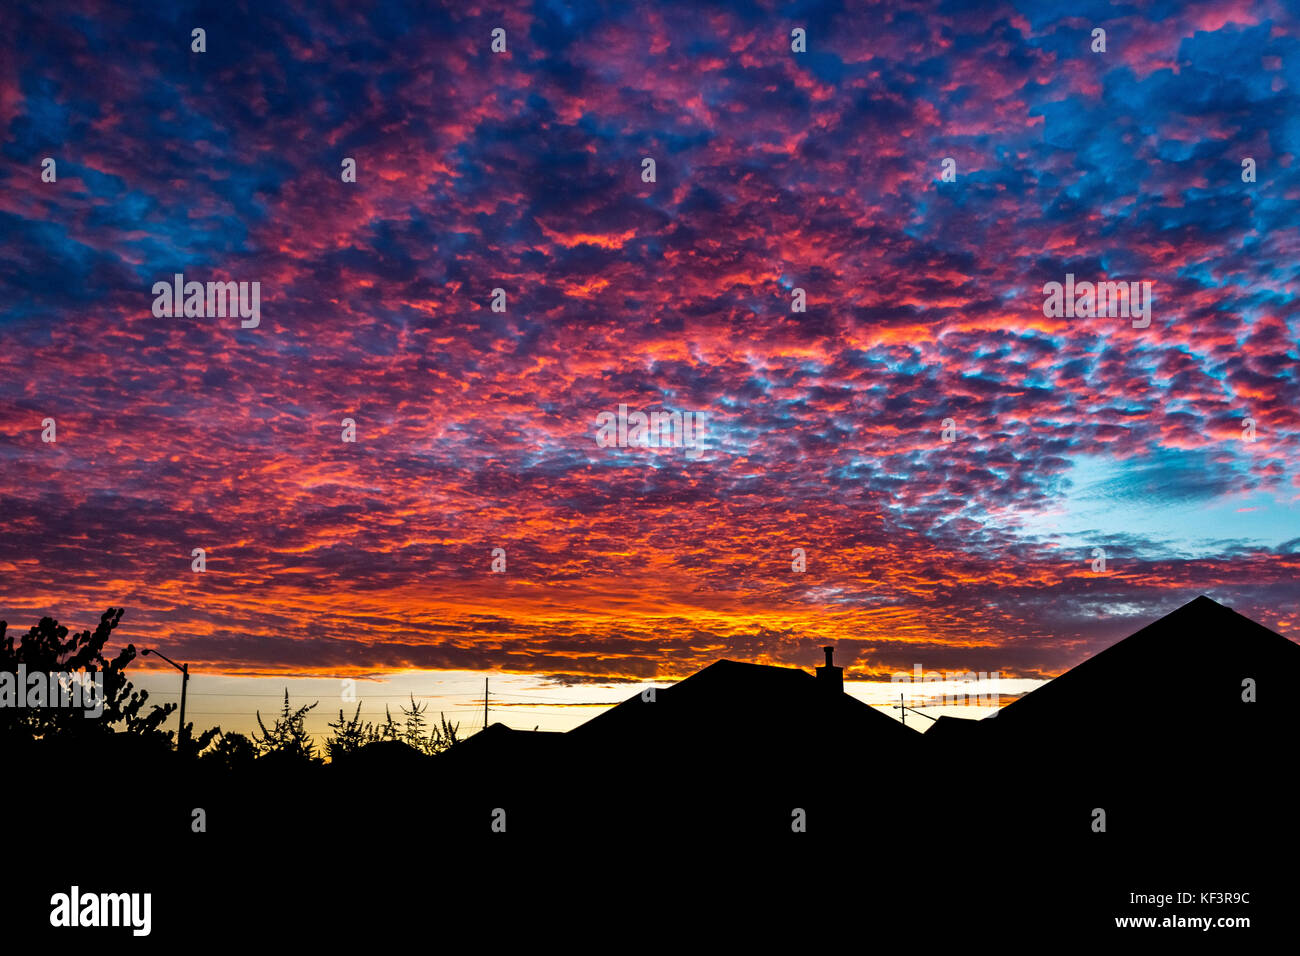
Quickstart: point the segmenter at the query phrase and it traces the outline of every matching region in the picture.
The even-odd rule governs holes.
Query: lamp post
[[[159,657],[181,672],[182,676],[182,687],[179,711],[180,725],[177,740],[177,751],[182,750],[182,738],[186,736],[185,727],[185,716],[186,694],[188,679],[188,664],[180,665],[158,651],[145,648],[142,654],[146,656],[152,653]]]

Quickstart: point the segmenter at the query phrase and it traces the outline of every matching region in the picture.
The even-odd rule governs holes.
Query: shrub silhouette
[[[403,735],[402,731],[393,719],[389,708],[386,704],[385,711],[386,717],[384,723],[378,726],[379,739],[384,740],[400,741]]]
[[[201,754],[199,758],[202,764],[214,766],[224,771],[237,771],[250,767],[258,754],[254,742],[242,734],[236,733],[220,734],[215,743]]]
[[[459,742],[457,735],[459,724],[452,725],[447,722],[444,714],[439,714],[440,724],[432,727],[427,735],[424,730],[425,722],[423,714],[428,704],[420,705],[411,694],[411,709],[401,706],[405,719],[405,731],[401,739],[414,749],[425,754],[434,755],[444,752]]]
[[[186,722],[185,731],[181,738],[181,742],[177,749],[182,756],[191,759],[197,759],[202,752],[222,733],[219,726],[210,728],[204,731],[196,738],[193,733],[193,722]],[[166,734],[170,742],[173,735],[169,730]]]
[[[367,744],[384,739],[379,729],[368,721],[363,724],[360,720],[360,701],[352,719],[346,719],[341,708],[338,721],[326,725],[335,732],[326,738],[327,755],[331,761],[355,752]]]
[[[305,715],[320,702],[313,703],[291,711],[288,692],[286,687],[282,711],[275,719],[272,727],[267,729],[258,710],[255,715],[261,732],[254,731],[253,744],[260,759],[270,757],[277,762],[282,761],[301,763],[321,763],[314,743],[304,727]]]
[[[417,703],[412,694],[410,710],[399,704],[405,720],[400,726],[393,718],[390,709],[385,707],[385,721],[377,725],[360,719],[360,701],[352,718],[346,718],[340,709],[338,721],[327,724],[334,733],[326,739],[327,752],[331,761],[355,752],[365,745],[385,741],[403,742],[419,753],[430,755],[442,753],[458,742],[458,724],[450,724],[440,712],[440,723],[426,730],[425,710],[428,706]]]

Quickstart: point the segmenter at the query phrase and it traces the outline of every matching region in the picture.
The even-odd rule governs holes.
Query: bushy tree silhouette
[[[85,737],[117,731],[171,741],[172,732],[163,733],[159,728],[176,707],[172,704],[146,706],[149,695],[147,691],[136,692],[124,672],[137,655],[133,644],[128,644],[111,660],[104,657],[104,646],[121,619],[125,609],[111,607],[102,614],[96,630],[71,634],[53,618],[45,617],[17,640],[7,633],[7,622],[0,620],[0,670],[17,674],[19,665],[25,665],[27,673],[85,672],[91,679],[103,675],[103,715],[89,719],[82,710],[66,707],[0,707],[0,737],[40,739],[50,737]]]
[[[404,717],[404,727],[403,740],[415,750],[424,750],[426,740],[424,712],[427,708],[427,704],[422,705],[416,701],[412,693],[410,697],[411,706],[409,710],[403,705],[399,705]]]
[[[181,738],[182,742],[178,748],[183,756],[192,759],[196,758],[222,733],[219,726],[210,728],[195,737],[193,731],[193,722],[187,722],[184,733]],[[173,736],[170,730],[167,734],[169,739]]]
[[[447,721],[444,714],[440,711],[439,716],[440,726],[435,727],[431,736],[436,738],[432,746],[432,753],[440,753],[448,750],[460,742],[458,735],[459,722],[452,724]]]
[[[306,713],[317,706],[319,702],[291,710],[288,692],[286,687],[282,711],[275,719],[272,728],[266,728],[259,711],[255,714],[261,732],[254,731],[253,743],[260,758],[271,757],[277,760],[311,763],[320,762],[315,745],[304,726]]]
[[[441,712],[439,723],[426,731],[425,711],[428,704],[419,704],[411,695],[411,709],[399,704],[405,720],[399,725],[392,716],[390,709],[386,707],[384,721],[378,725],[360,720],[360,701],[352,718],[346,718],[341,709],[338,720],[328,725],[333,732],[326,742],[327,752],[331,761],[355,752],[365,745],[385,741],[403,742],[419,753],[433,755],[443,752],[458,742],[458,724],[450,724]]]
[[[412,693],[410,709],[400,706],[405,718],[405,729],[402,738],[410,746],[420,752],[432,755],[441,753],[458,743],[458,724],[450,725],[443,714],[439,714],[440,724],[433,726],[426,735],[424,712],[427,708],[427,704],[422,705],[416,702]]]
[[[252,764],[257,755],[257,751],[253,742],[243,734],[235,733],[224,733],[219,735],[216,741],[200,755],[200,762],[209,765],[213,765],[226,771],[235,771],[247,768]]]
[[[327,725],[334,733],[327,738],[326,743],[328,758],[332,761],[356,751],[367,744],[384,739],[379,730],[369,721],[362,723],[360,719],[360,701],[352,719],[346,719],[341,708],[338,721],[332,722]]]
[[[385,710],[385,722],[377,727],[377,731],[381,740],[387,740],[400,741],[404,733],[399,726],[394,720],[391,714],[390,708],[386,705]]]

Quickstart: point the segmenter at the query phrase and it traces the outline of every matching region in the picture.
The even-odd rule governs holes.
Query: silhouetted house
[[[721,660],[671,686],[637,694],[568,733],[575,745],[589,751],[600,749],[634,762],[665,761],[717,768],[763,762],[771,767],[823,771],[851,761],[878,760],[913,744],[918,733],[843,692],[842,668],[832,664],[832,649],[826,648],[826,663],[812,675],[801,669]]]
[[[940,715],[925,732],[924,736],[927,746],[939,744],[963,747],[982,742],[987,731],[987,723],[992,715],[979,719]]]
[[[564,734],[532,730],[516,730],[499,723],[491,723],[486,729],[465,738],[436,758],[437,772],[452,781],[458,792],[481,791],[492,795],[494,800],[504,800],[507,793],[536,792],[548,786],[557,768],[566,765],[567,756],[564,750]],[[509,783],[504,791],[501,785]]]
[[[759,817],[766,821],[789,800],[800,807],[816,793],[847,802],[891,801],[888,812],[913,803],[915,812],[956,812],[972,800],[953,801],[944,786],[970,787],[971,773],[1000,767],[1028,769],[1023,783],[1046,787],[1060,777],[1124,780],[1127,773],[1161,774],[1174,763],[1186,774],[1205,776],[1205,759],[1272,761],[1293,750],[1300,719],[1295,703],[1300,680],[1300,646],[1203,596],[1130,636],[982,721],[941,716],[925,735],[843,692],[843,673],[827,647],[825,662],[814,671],[721,659],[673,685],[638,693],[565,734],[538,734],[494,725],[439,759],[474,769],[474,774],[532,777],[551,790],[572,781],[575,791],[559,802],[593,801],[581,811],[590,816],[604,808],[699,806],[705,794],[720,807],[753,803],[746,794],[772,797]],[[944,798],[927,810],[918,802],[925,787]],[[1066,788],[1080,800],[1096,800],[1091,789]],[[916,787],[915,770],[939,775]],[[1025,804],[1008,801],[1009,814],[1023,813]]]
[[[838,692],[843,692],[843,668],[833,664],[833,647],[823,647],[825,658],[825,665],[815,669],[815,675],[825,688],[831,691]]]
[[[695,784],[782,779],[834,779],[850,787],[857,776],[908,751],[919,737],[917,732],[843,692],[843,669],[832,662],[832,649],[825,648],[826,661],[813,675],[801,669],[721,660],[668,687],[642,691],[563,735],[515,731],[497,724],[463,742],[440,758],[448,766],[458,765],[487,773],[506,767],[544,768],[555,780],[598,773],[605,779],[629,779],[641,788],[670,779]]]
[[[1268,711],[1294,712],[1294,692],[1300,680],[1300,646],[1205,596],[1201,596],[1093,656],[1038,689],[1003,708],[994,719],[1003,730],[1034,727],[1053,736],[1106,724],[1122,725],[1134,732],[1187,726],[1189,720],[1212,725]],[[1255,711],[1243,706],[1244,681],[1255,682]]]
[[[352,753],[344,754],[336,758],[335,762],[356,772],[371,772],[404,771],[428,761],[431,758],[402,741],[382,740],[365,744]]]
[[[581,819],[602,819],[615,830],[640,815],[658,820],[672,833],[727,832],[739,837],[764,830],[790,833],[793,808],[804,808],[824,829],[832,818],[859,826],[873,826],[893,796],[880,784],[884,770],[892,774],[899,759],[915,747],[920,734],[842,691],[842,669],[833,664],[828,650],[826,664],[814,674],[795,668],[721,660],[670,686],[639,693],[564,735],[567,758],[577,770],[594,769],[602,786],[593,798],[578,793],[570,802]],[[829,809],[835,803],[852,809],[836,814]]]
[[[491,724],[484,730],[467,737],[441,756],[448,762],[488,759],[510,761],[541,759],[551,754],[560,744],[562,734],[552,732],[516,730],[498,722]]]
[[[984,751],[991,761],[1009,757],[1076,775],[1131,773],[1154,775],[1167,772],[1188,773],[1211,757],[1240,764],[1276,761],[1275,754],[1294,748],[1300,726],[1296,689],[1300,686],[1300,645],[1202,595],[1004,707],[992,717],[976,722],[952,722],[930,729],[926,737],[942,732],[932,743],[964,744]]]

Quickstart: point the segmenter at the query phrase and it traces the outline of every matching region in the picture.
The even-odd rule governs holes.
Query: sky
[[[559,704],[611,703],[724,658],[813,668],[827,643],[864,689],[911,669],[996,671],[1032,687],[1203,593],[1286,635],[1300,623],[1300,179],[1300,11],[1281,2],[768,3],[294,4],[260,3],[6,5],[0,19],[0,618],[21,633],[43,616],[90,628],[106,607],[126,607],[120,639],[159,648],[209,681],[209,710],[272,708],[286,684],[321,692],[323,714],[344,677],[369,681],[372,703],[416,691],[474,718],[479,674]],[[1151,319],[1045,315],[1045,283],[1081,280],[1151,283]],[[156,315],[154,284],[184,281],[260,283],[259,324],[235,316]],[[702,414],[699,448],[607,447],[597,417],[620,408]]]

